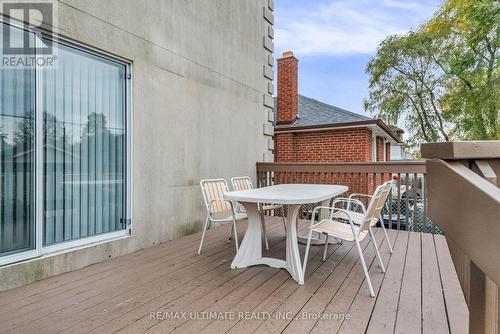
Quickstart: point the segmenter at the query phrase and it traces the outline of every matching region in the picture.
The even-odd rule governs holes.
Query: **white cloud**
[[[411,29],[415,29],[433,14],[440,4],[438,0],[332,0],[319,4],[312,1],[304,1],[302,6],[297,6],[298,1],[288,8],[284,5],[276,12],[275,39],[277,51],[292,50],[301,56],[312,55],[338,55],[371,54],[375,51],[379,43],[389,35],[403,33]]]

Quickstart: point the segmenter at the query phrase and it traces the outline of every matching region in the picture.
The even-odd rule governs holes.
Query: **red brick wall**
[[[385,161],[384,150],[385,143],[383,138],[381,137],[376,137],[376,155],[377,161]]]
[[[351,128],[346,129],[305,132],[285,133],[275,132],[275,162],[368,162],[372,161],[372,131],[366,128]],[[305,176],[308,179],[300,179],[294,180],[286,173],[275,173],[275,183],[314,183],[337,184],[347,185],[350,189],[348,194],[352,192],[373,193],[373,180],[372,175],[361,174],[360,176],[347,174],[331,175],[326,175],[321,178],[316,175],[316,179],[310,175]]]
[[[391,145],[390,143],[386,143],[386,161],[390,161],[391,159]]]
[[[277,124],[291,124],[297,119],[298,107],[298,60],[294,57],[291,51],[283,52],[283,57],[277,60]]]
[[[275,132],[275,162],[366,162],[371,161],[372,155],[372,135],[371,130],[364,128],[352,128],[350,129],[328,130],[322,131],[285,133]]]

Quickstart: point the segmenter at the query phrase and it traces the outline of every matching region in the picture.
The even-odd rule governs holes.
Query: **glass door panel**
[[[53,68],[10,68],[0,65],[0,265],[44,254],[45,245],[48,252],[81,243],[61,243],[92,237],[104,239],[106,233],[126,230],[127,204],[126,188],[127,184],[126,97],[126,79],[127,65],[65,43],[53,43],[57,51],[57,65]],[[31,46],[35,45],[34,33],[0,22],[0,27],[9,31],[11,44],[17,47],[27,40]],[[0,53],[4,55],[2,39],[4,35],[0,30]],[[22,56],[35,58],[35,53]],[[38,119],[38,131],[35,124]]]
[[[44,71],[43,78],[44,124],[44,165],[43,172],[45,201],[44,206],[44,230],[43,245],[49,245],[120,230],[126,229],[125,216],[125,144],[125,66],[93,55],[62,44],[58,44],[58,69]]]
[[[0,257],[34,249],[35,245],[34,193],[35,163],[35,70],[31,69],[9,68],[0,68],[0,75]],[[11,44],[23,45],[23,40],[26,34],[32,40],[33,35],[23,30],[0,23],[1,29],[10,29]],[[4,44],[0,41],[0,46]]]

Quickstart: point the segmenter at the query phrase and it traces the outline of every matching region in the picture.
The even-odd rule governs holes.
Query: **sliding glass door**
[[[39,255],[47,252],[106,238],[126,231],[127,225],[127,185],[127,155],[128,65],[112,58],[92,52],[69,43],[53,42],[53,46],[57,51],[57,64],[56,68],[16,69],[0,69],[0,264],[9,262],[4,259],[13,254],[34,252]],[[23,39],[23,33],[32,34],[19,29],[18,38]]]
[[[29,250],[34,249],[34,232],[35,228],[34,211],[34,186],[35,120],[35,71],[31,69],[0,69],[0,76],[0,256],[10,255]],[[20,43],[26,38],[32,38],[31,33],[17,28],[12,28],[11,39],[13,44]]]
[[[46,72],[43,79],[44,113],[44,166],[43,170],[44,188],[44,225],[43,244],[47,245],[124,229],[125,225],[125,205],[124,186],[126,182],[125,163],[125,73],[126,69],[124,65],[108,61],[65,45],[58,45],[58,70]]]

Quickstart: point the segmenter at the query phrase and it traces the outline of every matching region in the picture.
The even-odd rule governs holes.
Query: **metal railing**
[[[440,233],[439,229],[434,226],[428,216],[426,188],[426,160],[410,160],[404,161],[361,163],[258,163],[256,179],[258,187],[287,183],[332,184],[341,184],[349,187],[349,192],[343,196],[352,193],[372,193],[377,186],[397,176],[396,186],[391,190],[390,199],[386,204],[384,211],[384,222],[387,228],[392,229]],[[303,208],[303,215],[307,218],[312,206]]]

